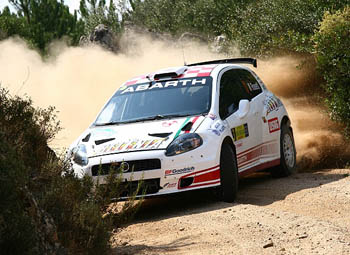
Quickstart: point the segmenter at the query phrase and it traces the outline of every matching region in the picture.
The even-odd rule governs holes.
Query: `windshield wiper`
[[[103,126],[114,125],[122,123],[120,122],[108,122],[104,123],[100,123],[94,124],[96,126]]]
[[[94,125],[97,126],[103,126],[119,124],[123,124],[130,123],[147,121],[152,120],[158,120],[171,118],[180,117],[184,117],[192,115],[193,114],[175,114],[163,115],[159,114],[157,115],[151,116],[143,118],[138,119],[134,119],[126,121],[111,122],[103,123],[99,123]]]
[[[146,117],[144,118],[136,119],[123,122],[120,123],[126,123],[139,122],[151,120],[158,120],[162,119],[167,118],[167,115],[163,116],[165,115],[162,115],[158,114],[158,115]]]
[[[171,118],[178,117],[182,117],[189,116],[189,114],[177,114],[163,115],[160,114],[156,115],[143,118],[131,120],[123,122],[118,122],[120,123],[124,123],[139,122],[151,120],[158,120]]]

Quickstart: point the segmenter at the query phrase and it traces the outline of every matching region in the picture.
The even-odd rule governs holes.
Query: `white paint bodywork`
[[[82,143],[86,145],[89,161],[88,165],[83,167],[73,162],[74,171],[80,177],[86,174],[91,175],[91,167],[95,165],[117,162],[159,158],[161,162],[161,168],[139,172],[124,173],[122,178],[126,180],[143,180],[159,178],[160,188],[158,192],[147,196],[166,194],[220,185],[220,159],[221,147],[225,139],[229,139],[234,143],[239,174],[243,175],[247,173],[279,164],[280,154],[280,127],[283,117],[288,117],[287,111],[279,99],[268,90],[256,74],[244,66],[229,64],[221,64],[215,66],[209,75],[213,78],[211,107],[209,113],[204,116],[198,116],[190,132],[200,135],[204,143],[199,147],[186,153],[173,156],[166,156],[165,151],[168,145],[173,141],[176,134],[188,117],[149,121],[100,127],[90,126],[71,146],[70,150]],[[223,73],[231,69],[245,69],[252,73],[262,87],[262,92],[245,105],[245,111],[240,109],[224,120],[219,118],[220,79]],[[249,136],[235,141],[231,130],[240,126],[247,124]],[[186,177],[193,177],[197,181],[184,189],[179,186],[179,179]],[[167,138],[159,138],[150,136],[149,133],[173,133]],[[108,138],[113,139],[97,146],[94,141]],[[147,140],[159,140],[148,147],[143,145]],[[89,141],[84,143],[82,139],[91,133]],[[104,176],[94,177],[95,181],[98,177],[103,184]],[[190,116],[192,122],[197,116]],[[169,171],[176,173],[168,175]],[[125,143],[121,150],[118,149]]]

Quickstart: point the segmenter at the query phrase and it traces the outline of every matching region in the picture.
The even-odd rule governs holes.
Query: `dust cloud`
[[[315,67],[310,60],[306,65],[304,59],[290,56],[288,57],[281,57],[259,62],[257,72],[270,90],[282,99],[286,107],[291,119],[297,150],[297,158],[299,169],[303,170],[308,169],[322,168],[343,167],[350,158],[350,145],[344,138],[341,133],[342,127],[331,121],[329,118],[325,108],[322,104],[320,97],[322,93],[320,82],[316,76]]]
[[[64,129],[50,145],[55,149],[62,147],[67,147],[92,123],[103,106],[123,82],[141,74],[146,74],[164,68],[172,66],[180,66],[184,65],[182,46],[172,43],[152,40],[145,36],[132,36],[132,38],[124,38],[123,44],[125,49],[123,53],[116,55],[97,46],[85,47],[68,47],[62,42],[57,42],[52,45],[50,57],[44,60],[35,50],[29,49],[21,39],[11,39],[0,42],[0,80],[1,86],[9,89],[11,94],[20,96],[29,95],[33,100],[35,105],[41,107],[55,106],[58,111],[58,115]],[[216,55],[210,53],[207,46],[196,43],[185,43],[184,54],[188,62],[215,59]]]
[[[97,46],[81,47],[68,47],[62,42],[57,42],[52,45],[50,56],[44,59],[34,50],[28,48],[26,44],[20,39],[11,39],[0,42],[0,85],[9,89],[12,94],[20,96],[29,95],[33,100],[35,105],[41,107],[55,106],[64,129],[50,145],[55,149],[66,147],[84,131],[92,122],[105,103],[123,82],[133,77],[171,66],[181,66],[184,62],[184,54],[187,63],[216,59],[226,57],[210,52],[208,46],[197,43],[187,43],[182,46],[173,42],[153,40],[144,36],[134,36],[124,39],[124,51],[120,54],[113,54]],[[300,59],[289,57],[282,57],[266,61],[258,61],[258,66],[257,72],[268,87],[281,98],[286,105],[291,118],[295,136],[299,162],[306,167],[320,166],[325,160],[342,156],[347,151],[350,156],[350,149],[344,143],[338,127],[330,121],[320,106],[315,104],[313,91],[315,84],[312,67],[297,69]]]

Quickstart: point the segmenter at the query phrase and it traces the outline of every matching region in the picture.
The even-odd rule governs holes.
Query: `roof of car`
[[[144,83],[166,77],[174,79],[189,78],[210,76],[211,73],[216,66],[223,64],[251,64],[255,67],[257,67],[256,59],[248,58],[236,58],[234,59],[225,59],[209,61],[196,63],[180,67],[175,67],[163,69],[153,73],[138,76],[131,79],[125,82],[123,86],[135,85],[136,84]]]
[[[198,66],[189,66],[183,73],[176,77],[173,77],[177,79],[186,78],[200,77],[209,76],[212,71],[217,65],[202,65]],[[124,83],[125,86],[148,82],[151,80],[154,80],[154,75],[161,72],[162,70],[157,71],[157,72],[146,75],[141,75],[133,78]],[[169,68],[165,70],[172,73],[172,69],[175,69],[179,67],[173,67],[175,68]]]

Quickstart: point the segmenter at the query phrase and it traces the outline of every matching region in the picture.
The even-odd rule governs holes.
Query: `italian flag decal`
[[[186,119],[181,126],[175,135],[174,139],[176,139],[180,134],[185,133],[190,133],[190,131],[194,129],[194,125],[200,117],[201,116],[198,116],[194,117],[190,117],[186,118]],[[191,130],[186,131],[182,131],[182,130],[190,121],[192,122],[192,126]],[[198,127],[200,125],[199,123]]]

